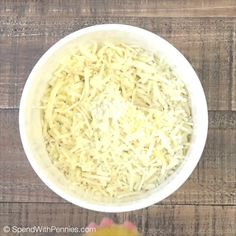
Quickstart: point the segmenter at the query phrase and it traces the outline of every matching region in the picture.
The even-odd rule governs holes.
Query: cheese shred
[[[127,196],[133,196],[152,189],[156,187],[168,177],[181,163],[185,158],[189,145],[192,132],[192,118],[188,93],[183,82],[163,59],[146,51],[139,47],[122,43],[115,44],[107,43],[94,43],[80,49],[63,61],[54,72],[43,97],[40,105],[42,112],[42,129],[47,151],[52,162],[65,176],[72,185],[77,186],[96,196],[116,198],[123,198]]]

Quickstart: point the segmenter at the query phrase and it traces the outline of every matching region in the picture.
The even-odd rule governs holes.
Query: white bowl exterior
[[[188,178],[196,166],[201,156],[206,141],[208,125],[208,117],[206,99],[200,82],[193,68],[181,53],[165,40],[155,34],[140,28],[126,25],[112,24],[107,24],[88,27],[73,33],[60,40],[43,55],[33,69],[25,85],[20,104],[19,120],[21,140],[27,157],[33,168],[38,175],[46,185],[63,198],[79,206],[93,210],[107,212],[121,212],[139,209],[149,206],[162,200],[167,197],[180,187]],[[73,52],[77,46],[94,40],[97,41],[122,41],[129,44],[137,44],[149,51],[160,54],[174,67],[176,71],[183,80],[189,93],[191,102],[193,121],[194,125],[190,148],[184,161],[177,171],[156,189],[139,197],[126,202],[112,203],[100,203],[84,198],[72,189],[70,189],[64,177],[51,163],[46,150],[43,139],[40,118],[39,104],[48,82],[50,75],[63,57]]]

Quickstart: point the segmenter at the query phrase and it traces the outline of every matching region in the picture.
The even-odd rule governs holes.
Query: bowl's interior
[[[40,60],[36,65],[30,75],[23,93],[20,108],[20,127],[22,142],[28,158],[32,166],[42,180],[54,191],[61,196],[70,201],[81,206],[95,210],[106,211],[126,211],[141,208],[152,204],[161,200],[169,195],[179,187],[189,176],[196,165],[199,159],[205,143],[207,128],[207,113],[205,97],[200,83],[194,71],[191,66],[183,56],[171,45],[161,38],[147,31],[133,27],[117,25],[107,25],[103,26],[91,27],[74,33],[61,40],[48,51]],[[80,46],[94,40],[103,42],[105,38],[106,41],[114,41],[137,44],[149,51],[157,53],[165,58],[181,77],[185,83],[190,95],[191,104],[194,127],[190,147],[186,158],[184,162],[168,179],[155,190],[133,198],[122,199],[122,201],[112,201],[108,199],[96,199],[90,195],[86,195],[77,189],[73,189],[69,184],[65,178],[51,163],[46,150],[42,136],[39,105],[41,99],[51,75],[60,62],[63,57],[72,53]]]

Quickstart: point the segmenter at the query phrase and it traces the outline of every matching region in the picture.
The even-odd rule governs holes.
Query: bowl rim
[[[208,127],[208,114],[206,98],[200,81],[196,73],[191,65],[185,57],[171,44],[166,40],[156,34],[142,28],[134,26],[122,24],[98,24],[100,25],[95,25],[84,28],[69,34],[58,41],[45,52],[34,66],[25,84],[20,101],[19,112],[19,128],[22,145],[28,160],[36,173],[39,177],[51,190],[64,199],[78,206],[92,210],[102,212],[126,212],[141,209],[152,205],[163,200],[177,190],[189,177],[197,165],[201,157],[206,142]],[[198,138],[198,147],[195,151],[194,159],[190,162],[186,162],[182,170],[162,189],[158,193],[158,197],[154,194],[150,195],[150,197],[141,199],[135,202],[130,203],[130,205],[115,206],[96,204],[87,202],[78,198],[74,198],[68,194],[65,194],[63,190],[58,187],[42,173],[41,169],[39,168],[32,155],[26,138],[24,119],[25,121],[24,108],[27,99],[27,95],[34,77],[38,70],[50,56],[62,46],[74,39],[92,32],[101,31],[105,31],[115,30],[122,31],[134,31],[148,35],[164,43],[181,58],[181,60],[190,65],[194,77],[198,85],[200,96],[200,100],[203,120],[201,138]]]

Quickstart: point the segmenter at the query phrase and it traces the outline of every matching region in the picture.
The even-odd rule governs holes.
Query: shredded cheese
[[[192,129],[192,120],[188,94],[184,84],[165,61],[156,55],[152,55],[141,48],[133,45],[104,43],[99,44],[95,43],[87,47],[83,47],[74,54],[65,59],[58,67],[53,74],[42,100],[42,128],[48,154],[52,161],[71,183],[94,195],[115,198],[121,198],[138,194],[154,188],[169,176],[183,161],[189,146]]]

